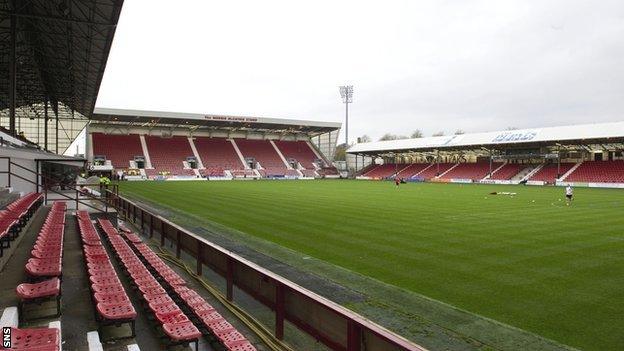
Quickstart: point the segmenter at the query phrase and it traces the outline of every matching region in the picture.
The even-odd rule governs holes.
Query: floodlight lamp
[[[353,91],[353,86],[351,85],[347,86],[340,86],[340,94],[343,101],[343,103],[352,103]]]

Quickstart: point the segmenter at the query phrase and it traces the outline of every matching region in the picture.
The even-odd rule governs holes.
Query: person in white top
[[[571,186],[572,185],[568,185],[565,190],[566,201],[566,205],[568,206],[571,204],[573,197],[573,190]]]

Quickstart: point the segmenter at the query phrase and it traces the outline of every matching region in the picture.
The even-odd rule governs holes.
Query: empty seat
[[[403,168],[405,166],[391,163],[386,164],[378,165],[374,167],[364,174],[362,175],[364,176],[377,179],[390,177],[395,175],[397,171]]]
[[[133,233],[124,232],[119,235],[110,235],[109,238],[115,242],[114,247],[126,247],[129,243],[158,276],[166,289],[156,294],[146,290],[143,296],[147,303],[150,310],[154,313],[157,320],[163,324],[163,328],[167,328],[166,334],[185,332],[181,335],[194,335],[189,331],[185,331],[193,323],[185,325],[187,317],[180,307],[184,309],[197,320],[229,350],[240,350],[251,351],[256,349],[249,341],[229,323],[202,297],[195,291],[187,286],[184,280],[172,269],[146,244],[142,242],[132,241],[128,238],[133,237]],[[126,246],[118,241],[122,236],[127,241]],[[169,297],[170,293],[176,296],[172,301]],[[171,326],[171,322],[178,323]]]
[[[61,342],[58,328],[31,328],[27,329],[11,328],[11,350],[18,350],[41,351],[53,351],[61,349]]]
[[[55,316],[60,316],[60,302],[61,292],[60,279],[56,278],[52,278],[36,283],[23,283],[17,286],[16,293],[20,300],[18,306],[20,318],[25,318],[23,311],[24,304],[39,303],[45,300],[54,299],[56,300],[56,312]]]
[[[415,163],[405,167],[404,166],[406,165],[401,165],[402,167],[398,174],[396,175],[400,178],[410,178],[415,175],[416,175],[421,172],[432,164],[426,163]]]
[[[22,228],[32,216],[37,208],[42,204],[42,195],[38,193],[29,193],[7,205],[5,209],[0,211],[0,257],[2,257],[5,249],[10,247],[10,241],[15,239]]]
[[[524,168],[528,165],[516,163],[507,163],[491,175],[490,179],[497,180],[509,180],[517,174]]]
[[[428,180],[434,178],[439,175],[442,174],[447,171],[452,167],[456,165],[456,163],[442,163],[436,164],[435,162],[432,166],[424,170],[416,176],[414,176],[421,179]]]
[[[245,165],[241,161],[232,144],[228,139],[222,138],[217,138],[195,137],[194,143],[205,169],[200,172],[206,176],[223,176],[225,170],[236,171],[240,171],[245,169]]]
[[[117,295],[118,302],[99,302],[96,307],[98,311],[102,318],[109,320],[123,320],[134,319],[137,315],[132,305],[126,296],[121,296]]]
[[[555,182],[558,177],[561,176],[570,170],[576,163],[569,163],[561,162],[558,167],[557,163],[550,163],[546,164],[537,172],[532,176],[531,176],[529,180],[534,181]]]
[[[303,167],[307,170],[312,170],[311,176],[314,176],[315,172],[314,170],[320,166],[326,166],[323,160],[319,159],[306,141],[286,141],[276,140],[274,142],[286,160],[294,159]]]
[[[259,172],[265,176],[294,176],[299,174],[295,170],[289,169],[286,166],[275,149],[268,140],[235,139],[236,143],[244,157],[252,157],[263,167],[263,172]]]
[[[160,172],[169,172],[171,175],[194,176],[195,174],[192,169],[184,169],[184,162],[189,157],[194,155],[187,137],[175,136],[169,138],[165,138],[153,136],[146,136],[145,139],[153,170],[146,170],[147,174],[152,176],[156,175]]]
[[[92,294],[92,298],[96,306],[96,318],[99,323],[100,331],[103,326],[112,325],[118,326],[125,323],[130,324],[131,330],[131,336],[135,337],[135,321],[137,314],[111,262],[106,249],[101,245],[101,241],[94,226],[87,212],[83,211],[77,212],[79,230],[81,235],[84,256],[87,263],[87,268]]]
[[[92,133],[93,155],[104,155],[108,161],[109,159],[113,167],[117,169],[124,169],[129,168],[130,164],[129,162],[134,159],[135,156],[144,156],[139,135],[133,134],[127,135],[123,135],[96,133]]]
[[[154,318],[160,325],[164,333],[169,339],[169,346],[180,344],[195,343],[195,348],[198,349],[198,339],[201,333],[168,294],[156,278],[145,266],[128,243],[129,242],[135,245],[145,245],[135,233],[124,233],[126,240],[122,238],[118,231],[106,219],[99,219],[98,222],[111,246],[124,267],[134,286],[140,291],[147,309],[153,314]],[[105,295],[99,294],[100,298]],[[130,242],[130,238],[135,239]]]
[[[613,161],[585,161],[570,174],[565,179],[565,181],[574,182],[585,182],[608,183],[624,183],[624,160],[615,160]]]
[[[471,163],[467,162],[465,163],[460,163],[442,176],[440,177],[443,179],[463,179],[478,180],[482,179],[487,176],[491,168],[493,172],[494,171],[503,164],[497,162],[493,162],[490,169],[490,163],[488,162],[477,162]]]

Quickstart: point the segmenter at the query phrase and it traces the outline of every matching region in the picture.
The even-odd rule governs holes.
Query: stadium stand
[[[244,171],[245,168],[230,141],[224,138],[218,138],[196,137],[194,143],[199,154],[201,160],[205,169],[199,171],[203,176],[223,176],[225,170],[234,171]]]
[[[586,182],[609,183],[624,183],[624,160],[615,160],[613,161],[586,161],[584,162],[563,180],[568,182]]]
[[[153,169],[146,170],[147,176],[154,176],[160,173],[167,172],[175,176],[194,176],[195,174],[192,169],[185,169],[183,162],[187,160],[187,157],[194,155],[187,137],[176,136],[169,138],[165,138],[153,136],[146,136],[145,139],[147,146]]]
[[[484,178],[488,174],[490,170],[490,166],[489,162],[477,162],[473,163],[461,163],[443,175],[441,178],[446,179],[464,179],[479,180]],[[494,162],[492,165],[492,170],[496,169],[503,164]]]
[[[511,163],[507,163],[491,175],[490,179],[497,180],[509,180],[521,171],[526,166],[525,164]]]
[[[554,182],[558,176],[560,176],[564,174],[572,168],[576,163],[571,163],[561,162],[559,168],[559,173],[557,163],[550,163],[546,164],[538,171],[532,176],[528,179],[532,181],[537,181]]]
[[[284,163],[268,140],[235,139],[236,143],[244,157],[253,157],[260,165],[263,169],[259,172],[264,176],[295,176],[299,174],[296,171],[287,169]]]
[[[456,163],[439,163],[439,168],[437,164],[434,164],[430,167],[426,169],[415,177],[427,180],[434,178],[439,174],[442,174],[447,171],[452,167],[456,165]]]
[[[139,136],[135,134],[123,135],[96,133],[92,133],[93,149],[93,154],[105,156],[106,159],[111,161],[112,166],[117,169],[124,169],[129,168],[129,161],[134,160],[134,156],[144,156]]]

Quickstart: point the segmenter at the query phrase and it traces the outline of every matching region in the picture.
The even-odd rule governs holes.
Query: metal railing
[[[99,184],[80,184],[76,183],[64,184],[69,190],[74,192],[72,196],[52,188],[48,185],[55,180],[35,171],[30,169],[12,161],[10,157],[2,156],[0,159],[7,160],[7,171],[0,171],[0,174],[7,174],[7,186],[11,188],[11,183],[12,177],[20,179],[28,183],[35,185],[35,191],[44,193],[44,205],[51,201],[75,201],[77,210],[80,204],[100,212],[108,212],[109,202],[106,198],[108,193],[118,194],[118,187],[115,183],[108,186],[103,186]],[[78,186],[100,186],[100,197],[96,196],[90,192],[83,192]],[[32,174],[36,177],[35,181],[22,176],[12,171],[14,167],[25,171]],[[103,208],[96,207],[80,198],[81,195],[92,201],[99,202]],[[49,199],[49,193],[58,195],[62,199]],[[45,180],[47,184],[40,184],[39,179]]]
[[[183,252],[195,260],[197,274],[202,275],[204,265],[224,278],[226,296],[229,301],[234,301],[234,287],[238,288],[272,310],[275,318],[274,333],[278,339],[284,339],[284,323],[287,321],[333,350],[358,351],[364,350],[377,351],[407,350],[416,351],[424,351],[425,349],[353,312],[262,267],[210,241],[181,227],[165,218],[155,214],[124,197],[109,191],[107,199],[117,210],[119,215],[133,223],[151,238],[155,237],[160,239],[160,245],[164,246],[167,241],[174,245],[176,257],[180,258]]]

